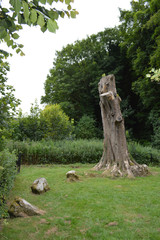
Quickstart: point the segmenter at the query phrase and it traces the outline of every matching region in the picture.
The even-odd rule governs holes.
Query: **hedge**
[[[16,150],[17,153],[22,152],[22,160],[23,164],[56,164],[56,163],[60,164],[85,163],[97,163],[100,159],[102,155],[103,149],[103,140],[96,140],[76,140],[70,141],[72,140],[61,141],[53,142],[55,141],[25,142],[20,142],[8,141],[7,146],[11,151]],[[128,144],[128,148],[131,155],[139,164],[156,165],[160,165],[160,151],[156,149],[149,147],[145,147],[137,143],[131,142]]]
[[[8,194],[13,185],[16,172],[16,157],[15,153],[11,153],[6,149],[1,152],[0,153],[0,218],[3,218],[7,216],[6,201]]]

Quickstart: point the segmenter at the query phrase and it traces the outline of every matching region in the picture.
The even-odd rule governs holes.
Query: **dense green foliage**
[[[93,118],[86,115],[82,116],[82,117],[77,124],[75,128],[75,137],[78,139],[91,139],[99,137],[102,137],[102,131],[99,130],[101,129],[96,128],[96,124],[94,119]]]
[[[45,163],[50,164],[61,163],[59,164],[80,163],[97,163],[100,159],[102,155],[103,149],[103,145],[102,140],[77,140],[71,141],[49,141],[29,142],[23,141],[24,142],[15,141],[8,141],[7,146],[11,151],[15,150],[22,153],[22,160],[24,164],[43,164]],[[160,165],[160,152],[156,149],[149,147],[144,147],[136,143],[129,142],[129,151],[131,155],[139,164],[156,165]]]
[[[151,118],[150,112],[154,110],[155,114],[160,108],[160,88],[157,81],[153,81],[146,76],[152,68],[155,69],[159,69],[160,67],[160,24],[159,17],[160,19],[160,4],[159,0],[142,0],[137,1],[131,1],[131,10],[129,11],[121,10],[121,14],[120,21],[121,19],[120,32],[123,37],[123,41],[120,46],[127,48],[127,54],[132,63],[132,68],[135,74],[135,79],[133,84],[133,88],[136,93],[140,96],[141,103],[139,103],[139,107],[137,113],[139,119],[144,124],[141,129],[151,135],[152,133],[152,128],[154,124],[155,117]],[[144,134],[141,130],[139,134]],[[139,113],[139,109],[141,109],[141,113]],[[159,113],[158,116],[159,119]]]
[[[84,163],[90,163],[97,162],[99,159],[102,153],[103,149],[102,143],[101,141],[91,140],[90,141],[84,140],[79,140],[75,141],[55,141],[57,142],[49,141],[32,142],[28,142],[8,141],[7,146],[10,150],[11,151],[15,150],[22,153],[22,160],[24,164],[41,164],[60,163],[64,164],[71,163],[75,163],[79,162]]]
[[[9,193],[9,191],[12,187],[14,182],[16,171],[16,156],[14,153],[10,153],[8,150],[4,150],[0,152],[0,218],[2,218],[7,216],[6,205],[6,199]]]
[[[15,98],[14,93],[14,89],[12,86],[8,85],[7,84],[7,79],[6,74],[7,76],[7,71],[9,71],[9,67],[7,62],[3,62],[3,64],[0,64],[0,151],[4,148],[3,143],[4,139],[10,135],[9,127],[9,123],[12,117],[15,115],[16,109],[20,102],[19,100]]]
[[[152,165],[156,165],[160,166],[160,151],[149,146],[143,146],[138,143],[134,142],[130,142],[128,145],[128,148],[131,155],[131,158],[135,159],[138,162],[136,163],[143,164]]]
[[[44,138],[47,139],[56,139],[54,140],[60,139],[64,139],[70,136],[73,130],[72,120],[70,123],[69,119],[70,118],[66,115],[58,104],[53,104],[55,105],[47,105],[41,113],[41,119],[44,121],[45,125]]]
[[[115,180],[107,178],[101,177],[101,172],[90,171],[94,164],[87,165],[83,164],[77,164],[73,165],[23,166],[21,173],[17,176],[14,189],[11,192],[9,201],[11,201],[17,196],[23,196],[27,201],[45,211],[45,215],[26,218],[9,219],[4,221],[3,228],[0,233],[1,240],[23,240],[34,239],[43,240],[74,240],[140,240],[159,240],[159,227],[160,205],[159,197],[160,197],[159,185],[160,179],[160,168],[149,168],[153,175],[146,177],[131,179],[120,178]],[[50,191],[48,191],[44,194],[37,196],[31,193],[30,186],[40,176],[45,177],[50,187]],[[66,182],[66,173],[73,168],[80,177],[80,181],[73,183]]]
[[[10,124],[12,131],[11,139],[19,140],[21,141],[25,140],[29,140],[38,141],[44,139],[50,139],[54,140],[70,138],[74,128],[73,127],[73,121],[70,121],[68,116],[66,115],[58,104],[51,105],[47,105],[43,110],[41,110],[36,102],[35,101],[35,106],[33,103],[30,110],[30,114],[25,115],[24,116],[20,110],[18,117],[17,118],[12,120],[11,124]]]
[[[94,118],[96,121],[96,126],[101,126],[101,117],[99,103],[99,99],[97,87],[100,77],[105,73],[114,73],[116,76],[118,92],[125,101],[124,104],[124,109],[127,113],[126,118],[128,117],[128,121],[126,120],[129,129],[130,127],[130,123],[129,116],[133,115],[131,104],[130,104],[133,93],[131,89],[131,85],[132,79],[129,66],[129,62],[126,57],[125,50],[122,50],[119,45],[123,39],[119,36],[119,30],[116,28],[112,29],[107,29],[103,32],[98,33],[80,41],[76,41],[74,44],[69,44],[60,51],[56,51],[56,59],[54,60],[53,67],[50,72],[45,83],[45,96],[42,97],[42,103],[59,103],[68,116],[75,119],[78,122],[83,115],[87,115]]]
[[[35,141],[41,140],[44,136],[45,127],[45,123],[40,117],[40,113],[41,111],[36,101],[34,106],[34,104],[33,103],[30,109],[30,114],[23,114],[21,110],[19,110],[18,116],[11,121],[10,127],[12,130],[11,138],[15,140],[19,140],[21,141],[29,139]]]
[[[53,63],[53,67],[50,71],[45,82],[45,94],[41,99],[42,103],[56,103],[60,104],[69,117],[74,118],[77,122],[85,114],[94,118],[97,127],[101,126],[101,120],[97,85],[103,73],[107,74],[114,73],[116,78],[117,91],[122,99],[121,107],[125,120],[126,128],[132,133],[134,138],[143,139],[146,141],[152,141],[153,145],[159,148],[158,138],[155,134],[159,135],[160,127],[155,129],[155,125],[159,120],[159,112],[156,113],[160,107],[160,86],[158,80],[160,64],[159,58],[160,50],[160,42],[159,38],[160,28],[159,16],[160,12],[160,4],[158,0],[131,1],[131,10],[120,10],[120,18],[121,24],[116,28],[111,28],[90,36],[82,40],[66,46],[61,51],[57,51],[56,56]],[[149,77],[150,71],[154,70],[153,74]],[[155,114],[153,117],[153,111]]]

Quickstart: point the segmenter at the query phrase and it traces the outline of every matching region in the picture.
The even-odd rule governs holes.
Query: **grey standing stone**
[[[36,194],[40,194],[45,192],[49,190],[50,190],[49,186],[46,179],[44,178],[39,178],[37,179],[33,182],[33,183],[31,187],[32,192]]]

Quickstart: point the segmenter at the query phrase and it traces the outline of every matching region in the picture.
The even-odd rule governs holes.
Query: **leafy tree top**
[[[39,25],[43,33],[48,29],[48,31],[55,33],[58,28],[57,20],[60,17],[64,18],[65,15],[74,19],[78,13],[75,9],[73,9],[71,5],[75,0],[10,0],[9,2],[10,4],[8,8],[4,7],[4,1],[0,0],[0,42],[6,42],[8,46],[13,48],[11,49],[16,49],[16,52],[24,55],[22,51],[23,45],[17,43],[16,41],[19,37],[17,31],[21,30],[24,23],[30,26],[35,26]],[[55,7],[55,3],[64,3],[65,9],[58,10]],[[4,51],[0,50],[0,54],[7,55]]]

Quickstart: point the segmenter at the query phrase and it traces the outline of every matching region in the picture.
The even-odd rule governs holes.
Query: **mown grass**
[[[16,196],[20,196],[31,203],[46,211],[45,215],[26,218],[9,219],[7,224],[3,224],[3,228],[0,234],[0,239],[5,240],[26,240],[30,239],[37,240],[41,240],[66,239],[70,240],[75,239],[88,239],[111,240],[123,239],[124,240],[142,239],[147,240],[160,240],[160,223],[159,219],[160,213],[160,189],[159,185],[160,179],[160,168],[151,168],[152,176],[144,177],[133,179],[116,179],[102,178],[100,172],[93,173],[90,169],[94,165],[90,165],[74,164],[76,165],[23,166],[21,173],[17,175],[14,188],[11,192],[9,202]],[[33,181],[39,177],[45,177],[50,185],[51,190],[41,195],[35,195],[31,193],[30,187]],[[66,181],[66,171],[74,169],[80,177],[80,181],[71,183]]]

